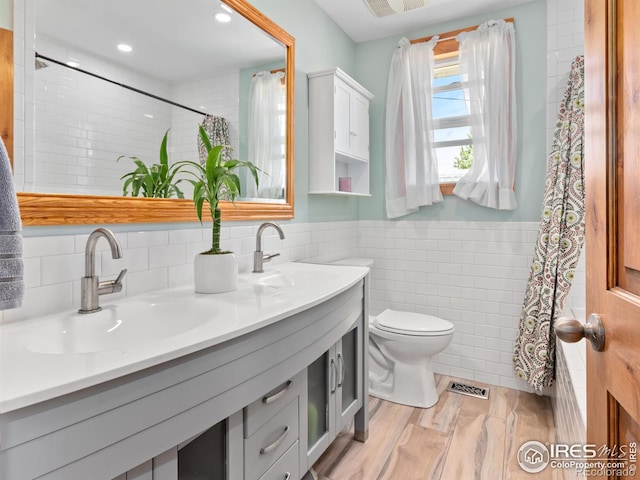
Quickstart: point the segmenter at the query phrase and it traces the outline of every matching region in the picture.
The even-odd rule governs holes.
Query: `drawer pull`
[[[342,387],[344,381],[345,375],[345,371],[344,360],[342,354],[343,353],[338,353],[337,357],[338,369],[340,371],[338,383],[338,388]]]
[[[285,426],[284,430],[281,436],[271,444],[268,446],[264,447],[260,449],[260,454],[268,454],[274,451],[285,439],[289,430],[289,426]]]
[[[284,478],[284,480],[290,480],[291,476],[290,472],[287,472]]]
[[[276,393],[272,395],[268,396],[264,396],[262,399],[262,403],[267,404],[271,403],[277,400],[283,396],[293,383],[292,380],[288,380],[284,385],[282,389]]]

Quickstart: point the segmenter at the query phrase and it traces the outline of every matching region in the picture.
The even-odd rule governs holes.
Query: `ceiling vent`
[[[382,17],[399,13],[402,13],[419,8],[424,7],[428,0],[364,0],[375,16]]]

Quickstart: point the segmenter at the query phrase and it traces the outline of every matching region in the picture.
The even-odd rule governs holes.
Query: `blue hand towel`
[[[15,191],[12,172],[7,151],[0,136],[0,310],[21,307],[24,293],[21,224],[19,208]]]

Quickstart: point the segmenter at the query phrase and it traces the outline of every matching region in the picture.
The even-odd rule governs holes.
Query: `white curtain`
[[[262,71],[253,76],[249,98],[248,133],[248,160],[255,164],[263,172],[259,172],[259,186],[257,190],[253,178],[249,175],[247,179],[245,196],[252,198],[283,198],[285,183],[285,148],[286,136],[285,127],[286,113],[285,109],[286,99],[286,92],[283,82],[284,72],[276,72]]]
[[[433,146],[432,83],[434,67],[433,47],[437,41],[437,36],[429,41],[413,45],[405,38],[401,39],[391,61],[388,84],[386,111],[386,184],[385,188],[387,217],[392,218],[403,216],[418,210],[420,206],[441,202],[442,198],[439,185],[436,156]]]
[[[468,82],[469,89],[468,96],[471,118],[471,131],[473,146],[473,164],[469,171],[455,186],[454,192],[457,196],[494,209],[512,210],[517,207],[513,188],[516,152],[515,36],[513,23],[491,20],[479,26],[477,30],[458,34],[460,70],[463,82]]]

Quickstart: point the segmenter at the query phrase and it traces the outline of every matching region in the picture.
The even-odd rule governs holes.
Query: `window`
[[[454,184],[467,172],[471,165],[473,157],[467,87],[461,80],[457,52],[454,57],[436,58],[433,86],[433,92],[434,144],[438,165],[440,184]]]
[[[434,121],[434,144],[438,165],[440,189],[444,195],[451,195],[456,184],[469,170],[473,161],[473,148],[470,128],[471,122],[468,98],[468,87],[461,79],[459,64],[459,45],[456,38],[459,33],[476,29],[478,25],[440,34],[438,42],[434,49],[435,69],[433,83],[433,94],[432,109]],[[411,40],[412,44],[432,40],[432,36]],[[513,18],[506,18],[506,22],[513,23]]]

